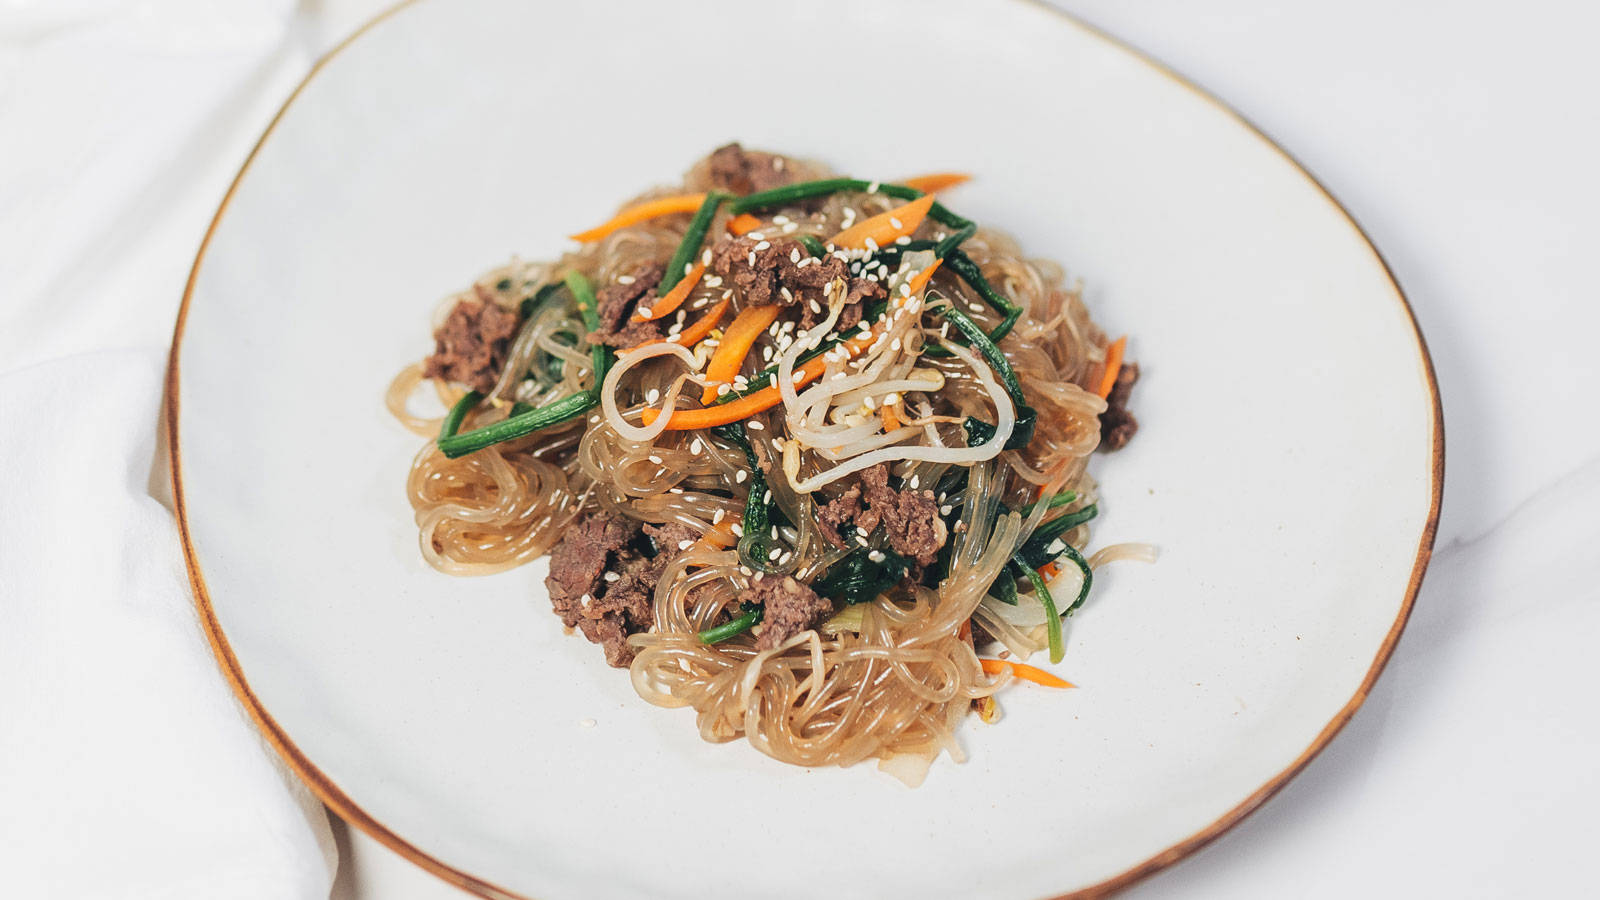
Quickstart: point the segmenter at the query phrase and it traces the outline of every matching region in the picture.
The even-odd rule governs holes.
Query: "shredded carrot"
[[[728,232],[736,236],[741,236],[753,230],[760,225],[761,220],[754,216],[747,213],[742,213],[729,220],[726,227]]]
[[[916,295],[924,289],[942,263],[943,259],[936,259],[933,264],[920,271],[909,280],[911,295]]]
[[[660,343],[670,340],[685,346],[692,346],[710,334],[720,321],[731,302],[729,298],[724,298],[703,316],[678,334],[667,338],[655,338],[644,341],[629,350],[651,344]],[[646,410],[647,422],[652,411]]]
[[[970,618],[963,621],[958,631],[957,637],[962,640],[970,642],[972,634],[971,627],[971,620]]]
[[[729,402],[700,409],[679,409],[674,411],[666,430],[689,430],[712,427],[738,421],[777,405],[782,399],[777,386],[769,386]],[[825,371],[827,363],[825,354],[813,358],[795,369],[794,387],[800,388],[819,377]],[[868,334],[852,338],[840,344],[850,359],[858,356],[872,345],[882,331],[881,323]],[[647,408],[642,411],[644,425],[650,425],[662,413],[659,409]]]
[[[693,213],[699,210],[707,195],[703,193],[654,198],[623,209],[611,219],[596,227],[570,236],[574,240],[585,243],[597,241],[624,227],[661,216],[676,213]]]
[[[886,404],[879,407],[880,415],[882,419],[885,433],[891,432],[897,429],[901,426],[901,422],[892,405]]]
[[[829,241],[836,247],[843,248],[866,249],[869,238],[879,247],[888,246],[900,237],[912,234],[920,225],[934,202],[934,195],[928,194],[908,203],[864,220],[837,234]]]
[[[741,311],[729,326],[707,365],[705,375],[713,383],[703,391],[702,403],[710,404],[717,395],[717,385],[731,382],[739,372],[747,355],[756,340],[777,318],[784,307],[773,305],[748,307]]]
[[[931,173],[906,179],[899,183],[926,193],[934,193],[954,187],[969,181],[972,176],[965,173],[944,172],[946,173]]]
[[[1120,373],[1122,360],[1127,338],[1123,336],[1114,341],[1107,349],[1104,372],[1100,385],[1096,393],[1103,399],[1108,397]]]
[[[995,659],[984,658],[979,660],[982,670],[989,674],[997,674],[1009,670],[1017,679],[1029,681],[1048,687],[1059,688],[1074,688],[1075,685],[1039,668],[1027,664]]]
[[[1061,567],[1055,562],[1051,562],[1040,567],[1037,571],[1041,577],[1047,580],[1053,578],[1061,571]]]
[[[690,270],[669,292],[650,307],[648,315],[635,314],[634,321],[646,321],[659,319],[673,312],[686,300],[705,272],[706,267],[703,262],[697,262]]]

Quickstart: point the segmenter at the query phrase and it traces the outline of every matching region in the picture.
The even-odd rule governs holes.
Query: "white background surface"
[[[1600,65],[1590,46],[1600,15],[1586,3],[1386,3],[1369,0],[1294,3],[1083,0],[1061,4],[1166,62],[1235,106],[1306,164],[1364,224],[1408,293],[1433,351],[1446,412],[1448,484],[1435,559],[1406,636],[1371,698],[1342,735],[1272,802],[1213,846],[1135,889],[1134,896],[1335,896],[1413,891],[1439,896],[1568,895],[1596,890],[1596,875],[1585,861],[1600,834],[1595,815],[1600,734],[1588,660],[1599,634],[1600,426],[1595,420],[1600,372],[1593,347],[1600,315],[1592,267],[1600,236],[1600,106],[1593,101]],[[226,15],[203,3],[11,2],[0,6],[0,366],[7,374],[74,354],[117,349],[157,373],[189,262],[226,183],[265,122],[314,56],[382,4],[363,0],[234,3]],[[335,897],[452,898],[458,893],[358,836],[344,845]],[[310,896],[305,880],[284,881],[282,896]],[[155,896],[129,888],[103,896]]]

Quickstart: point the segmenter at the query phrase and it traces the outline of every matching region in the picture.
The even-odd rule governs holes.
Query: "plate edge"
[[[1388,662],[1409,619],[1432,553],[1441,509],[1445,454],[1442,406],[1433,362],[1412,306],[1387,260],[1353,215],[1309,169],[1242,113],[1142,50],[1080,18],[1040,0],[1016,0],[1055,16],[1133,57],[1240,124],[1303,176],[1349,225],[1380,266],[1410,323],[1430,404],[1431,451],[1429,507],[1406,591],[1396,618],[1356,692],[1296,759],[1246,798],[1203,829],[1118,874],[1089,886],[1054,896],[1050,900],[1085,900],[1112,895],[1196,852],[1242,821],[1291,781],[1330,743],[1361,707]],[[215,614],[190,534],[183,491],[179,422],[180,350],[189,307],[207,249],[244,175],[287,111],[309,83],[330,61],[367,32],[421,0],[399,0],[361,25],[315,61],[274,114],[228,186],[202,238],[187,279],[174,327],[165,380],[165,429],[174,513],[197,614],[222,674],[260,732],[289,768],[335,813],[399,855],[450,884],[491,900],[534,900],[457,869],[418,848],[363,810],[299,750],[251,689]]]

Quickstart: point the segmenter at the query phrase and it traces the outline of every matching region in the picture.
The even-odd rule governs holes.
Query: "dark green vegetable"
[[[592,387],[538,408],[513,408],[513,414],[504,420],[463,434],[442,435],[438,442],[439,449],[449,458],[458,458],[495,444],[515,439],[568,421],[584,414],[598,403],[600,387],[613,358],[611,348],[596,344],[591,348],[591,356],[594,378]],[[573,296],[585,328],[590,332],[599,328],[596,297],[588,281],[581,273],[574,271],[567,274],[565,284]]]
[[[1051,497],[1046,503],[1046,509],[1054,509],[1072,502],[1076,500],[1078,496],[1074,490],[1066,490]],[[1028,518],[1036,510],[1039,500],[1026,505],[1018,510],[1024,519]]]
[[[1005,445],[1006,449],[1018,449],[1027,446],[1032,437],[1037,417],[1036,412],[1027,404],[1016,374],[1004,355],[983,330],[968,315],[953,307],[944,307],[940,311],[987,361],[1000,379],[1014,405],[1016,421],[1010,438]]]
[[[976,291],[985,302],[998,312],[1003,313],[1005,317],[988,335],[990,340],[997,343],[1008,333],[1021,315],[1022,309],[1008,298],[996,291],[983,275],[979,266],[961,250],[953,249],[944,257],[946,266]]]
[[[684,277],[686,270],[699,255],[707,230],[720,205],[730,198],[729,194],[711,190],[691,220],[683,238],[667,265],[665,272],[656,290],[659,296],[664,296]]]
[[[712,427],[713,433],[738,447],[744,454],[750,475],[745,509],[741,525],[742,534],[737,545],[741,563],[752,570],[775,574],[785,570],[769,557],[771,552],[769,489],[742,422]]]
[[[810,586],[820,595],[852,605],[872,600],[904,578],[909,568],[909,560],[893,552],[857,547],[832,566]],[[882,558],[876,562],[870,558],[873,553],[880,554]]]
[[[1041,523],[1017,552],[1027,564],[1035,568],[1042,566],[1056,558],[1062,551],[1052,552],[1048,549],[1051,544],[1072,529],[1094,518],[1097,514],[1097,505],[1091,504],[1081,509]]]
[[[1082,583],[1078,595],[1062,614],[1069,617],[1085,602],[1089,593],[1093,578],[1093,573],[1091,568],[1080,552],[1070,544],[1066,544],[1064,554],[1079,568],[1082,575]]]
[[[582,320],[588,332],[592,333],[598,331],[600,327],[597,308],[598,302],[591,285],[586,277],[575,270],[567,273],[564,280],[574,299]],[[599,343],[591,345],[591,354],[593,377],[591,389],[596,396],[614,358],[614,353],[610,347]]]
[[[796,238],[810,256],[817,258],[821,258],[826,254],[826,250],[824,246],[818,238],[809,234],[800,234]]]
[[[922,197],[924,192],[904,185],[872,182],[849,178],[831,178],[788,185],[767,191],[750,194],[731,201],[730,211],[736,215],[771,207],[791,204],[799,201],[846,191],[867,192],[875,186],[876,192],[907,201]],[[929,217],[952,228],[961,229],[973,223],[969,220],[954,213],[936,201],[929,210]]]
[[[742,615],[723,624],[700,632],[696,635],[703,644],[714,644],[746,632],[761,622],[764,612],[764,607],[744,603],[741,607],[744,611]]]
[[[508,418],[514,417],[530,411],[534,409],[533,405],[520,401],[514,403]]]
[[[991,587],[991,595],[1007,605],[1018,606],[1019,600],[1015,577],[1009,577],[1004,573]]]
[[[519,438],[540,430],[568,421],[584,414],[598,402],[595,391],[585,390],[551,403],[478,429],[438,440],[439,449],[449,458],[458,458],[495,444]]]
[[[510,290],[512,283],[510,278],[503,278],[497,282],[496,287],[497,290],[503,292]]]
[[[934,248],[936,256],[940,259],[945,259],[964,242],[976,233],[976,223],[968,223],[967,225],[954,231],[938,242]]]
[[[550,282],[538,288],[532,296],[521,301],[520,308],[521,315],[525,321],[532,317],[533,313],[540,307],[563,286],[563,282]]]
[[[1044,607],[1046,615],[1046,627],[1050,662],[1059,663],[1064,655],[1061,625],[1061,615],[1058,611],[1044,578],[1032,567],[1026,567],[1026,575],[1032,584],[1036,597]],[[1020,564],[1017,557],[1013,555],[1013,564]]]
[[[440,441],[451,437],[457,433],[465,417],[483,398],[484,394],[476,390],[472,390],[463,395],[452,407],[444,418],[440,434]]]

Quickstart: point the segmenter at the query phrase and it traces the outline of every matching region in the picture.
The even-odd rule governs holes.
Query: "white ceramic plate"
[[[1232,113],[1152,63],[1054,12],[1028,3],[719,4],[699,14],[685,4],[433,2],[403,7],[336,52],[298,91],[243,169],[198,258],[173,353],[173,468],[200,611],[236,689],[271,741],[335,810],[434,872],[478,891],[539,897],[1035,897],[1118,887],[1191,851],[1245,815],[1309,760],[1355,710],[1396,640],[1428,556],[1437,509],[1443,438],[1427,356],[1403,298],[1361,231],[1299,167]],[[1084,278],[1094,315],[1114,333],[1129,332],[1145,376],[1134,396],[1144,428],[1128,450],[1094,462],[1105,493],[1095,544],[1137,539],[1161,545],[1159,565],[1112,567],[1071,629],[1064,672],[1079,691],[1008,690],[1002,724],[965,728],[966,765],[942,760],[916,791],[866,766],[811,771],[779,765],[740,743],[713,747],[697,738],[691,712],[647,706],[586,641],[564,636],[542,592],[543,563],[489,579],[449,579],[423,565],[401,483],[418,442],[389,419],[380,398],[392,374],[428,350],[427,318],[436,300],[515,252],[536,258],[560,252],[565,234],[729,139],[816,157],[871,178],[956,168],[979,176],[950,201]],[[708,102],[704,89],[733,71],[747,100]]]

